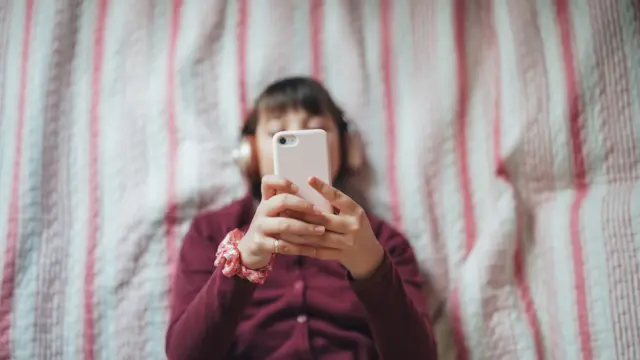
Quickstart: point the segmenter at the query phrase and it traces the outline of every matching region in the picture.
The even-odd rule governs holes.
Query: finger
[[[272,197],[279,193],[285,193],[296,194],[298,190],[299,190],[297,186],[290,181],[276,175],[267,175],[262,178],[261,187],[262,200],[267,200]]]
[[[292,243],[285,240],[279,239],[269,238],[267,246],[271,249],[272,253],[276,253],[276,247],[277,249],[277,254],[284,255],[294,255],[311,256],[316,255],[317,251],[314,247]],[[277,240],[277,246],[275,245]]]
[[[293,210],[286,210],[280,215],[287,217],[300,220],[312,224],[323,225],[327,222],[327,218],[323,214],[313,213],[306,213]]]
[[[326,230],[334,232],[341,234],[346,234],[351,232],[355,230],[354,217],[348,217],[343,215],[327,214],[326,213],[321,215],[325,218],[322,222],[322,226],[324,226]]]
[[[308,181],[310,185],[326,199],[336,208],[342,212],[353,213],[359,206],[352,199],[337,189],[330,185],[329,185],[316,177],[311,177]]]
[[[279,235],[279,238],[288,242],[303,245],[317,247],[323,247],[336,249],[340,249],[344,248],[346,244],[341,235],[336,233],[325,233],[321,235],[299,235],[287,233],[283,233]]]
[[[262,210],[268,216],[276,216],[280,213],[286,210],[292,210],[305,213],[311,213],[318,212],[310,202],[292,194],[277,194],[261,204]]]
[[[258,226],[260,231],[265,234],[282,234],[284,233],[298,235],[322,235],[325,230],[323,226],[320,226],[306,223],[300,220],[282,217],[263,217],[258,224]]]
[[[320,242],[320,236],[302,236],[294,234],[288,233],[283,233],[278,235],[278,238],[287,242],[300,245],[313,246],[318,246]]]
[[[281,215],[312,224],[324,226],[326,230],[341,234],[345,234],[351,231],[353,227],[352,224],[351,219],[344,216],[324,213],[305,213],[287,210]]]
[[[321,247],[316,247],[298,244],[279,239],[268,238],[269,242],[268,246],[275,254],[276,240],[278,240],[277,248],[278,254],[287,255],[298,255],[325,260],[340,260],[340,250]]]

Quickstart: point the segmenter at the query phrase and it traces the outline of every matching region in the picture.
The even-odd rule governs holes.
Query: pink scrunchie
[[[228,277],[237,276],[246,279],[251,282],[257,284],[263,284],[272,268],[272,259],[265,267],[254,270],[246,268],[242,263],[240,251],[238,250],[237,245],[244,235],[238,228],[228,233],[220,244],[217,250],[214,266],[218,267],[222,267],[222,273]]]

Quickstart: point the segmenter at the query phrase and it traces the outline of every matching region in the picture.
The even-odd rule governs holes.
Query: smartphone
[[[308,184],[309,177],[313,176],[331,185],[331,172],[326,131],[319,129],[282,131],[275,134],[273,138],[274,167],[275,174],[287,179],[299,187],[298,196],[302,197],[324,211],[332,213],[332,207],[330,203]]]

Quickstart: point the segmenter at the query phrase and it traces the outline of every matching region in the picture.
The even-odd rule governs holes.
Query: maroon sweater
[[[436,358],[435,341],[426,317],[426,305],[421,288],[421,278],[410,244],[399,233],[383,222],[373,217],[369,218],[374,232],[386,251],[383,263],[370,279],[354,281],[339,263],[295,256],[279,256],[275,258],[272,271],[263,285],[256,285],[237,277],[228,278],[213,266],[217,246],[227,233],[236,228],[247,229],[255,210],[252,198],[246,197],[220,210],[200,215],[194,221],[183,243],[176,275],[173,284],[170,324],[167,332],[166,349],[169,359],[351,359],[425,360]]]

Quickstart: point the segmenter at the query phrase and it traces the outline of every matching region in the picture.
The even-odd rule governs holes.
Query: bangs
[[[326,88],[320,82],[308,77],[293,77],[283,79],[272,84],[266,88],[256,101],[252,110],[245,121],[241,134],[255,134],[258,121],[260,114],[278,117],[291,110],[302,110],[312,116],[324,116],[328,115],[333,118],[341,132],[346,131],[346,123],[343,119],[343,111],[335,104]]]
[[[330,114],[331,99],[326,91],[321,85],[312,80],[306,79],[292,79],[288,81],[277,83],[266,89],[257,102],[257,108],[259,112],[277,116],[291,110],[303,110],[313,116],[320,116]]]

